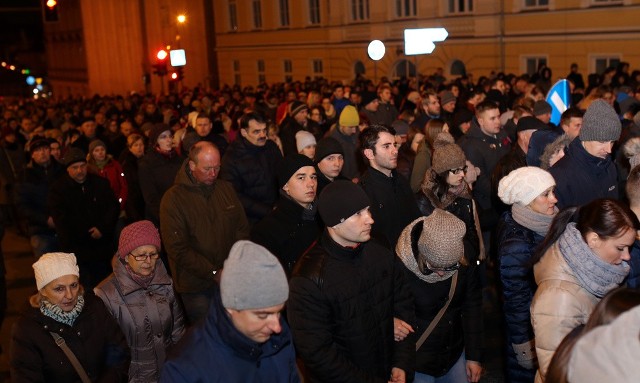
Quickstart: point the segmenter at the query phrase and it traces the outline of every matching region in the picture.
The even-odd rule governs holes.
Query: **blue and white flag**
[[[562,79],[555,83],[548,93],[546,100],[551,106],[552,109],[550,121],[556,125],[559,125],[562,113],[570,107],[571,101],[571,94],[568,80]]]

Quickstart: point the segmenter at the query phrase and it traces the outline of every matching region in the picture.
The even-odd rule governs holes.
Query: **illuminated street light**
[[[162,49],[158,51],[156,56],[158,59],[159,60],[165,60],[167,58],[168,54],[166,50]]]
[[[377,61],[383,58],[386,50],[383,42],[379,40],[372,40],[369,45],[367,52],[369,57],[374,61],[374,81],[377,82]]]
[[[181,14],[177,16],[177,19],[178,23],[182,24],[183,23],[186,21],[186,16],[183,14]]]
[[[11,65],[10,64],[9,69],[13,71],[14,70],[17,68],[13,65]]]
[[[47,0],[46,4],[48,8],[53,8],[57,5],[57,1],[55,0]]]

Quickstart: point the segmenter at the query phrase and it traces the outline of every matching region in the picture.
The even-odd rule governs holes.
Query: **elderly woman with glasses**
[[[453,137],[448,133],[439,133],[434,142],[434,150],[431,167],[426,173],[420,191],[416,193],[416,197],[419,209],[424,216],[428,216],[437,208],[450,212],[465,223],[466,229],[464,240],[464,258],[471,263],[476,263],[480,259],[484,258],[481,248],[480,233],[475,205],[473,201],[470,187],[466,180],[467,172],[467,163],[464,153],[460,147],[454,143]]]
[[[129,370],[129,382],[158,382],[159,373],[166,358],[167,349],[178,342],[185,332],[183,312],[175,296],[172,282],[162,262],[157,261],[161,244],[159,232],[150,221],[139,221],[125,227],[120,234],[118,251],[113,260],[113,273],[95,288],[96,295],[102,299],[111,314],[119,324],[131,349],[131,364]]]
[[[417,322],[411,326],[399,320],[394,320],[394,340],[399,341],[411,333],[416,342],[416,373],[414,382],[478,382],[482,371],[481,367],[483,335],[482,306],[481,288],[476,264],[470,264],[465,260],[463,238],[466,231],[465,223],[449,212],[436,208],[429,216],[418,218],[406,227],[400,236],[395,252],[405,266],[407,278],[413,292]]]

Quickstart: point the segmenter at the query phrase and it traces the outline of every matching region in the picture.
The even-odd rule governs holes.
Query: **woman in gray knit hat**
[[[406,268],[406,276],[413,293],[416,313],[416,325],[413,329],[416,342],[416,374],[414,382],[444,381],[449,382],[475,382],[479,380],[482,369],[480,362],[482,358],[483,330],[481,289],[476,264],[465,261],[463,238],[466,231],[465,223],[449,212],[437,208],[427,217],[420,217],[407,226],[400,235],[396,248],[396,253]],[[396,341],[403,339],[402,335],[395,332]],[[431,326],[431,332],[425,335]]]
[[[544,382],[548,365],[556,349],[564,337],[574,328],[585,323],[596,305],[606,293],[622,284],[629,272],[630,248],[635,241],[638,222],[634,214],[625,204],[613,199],[597,199],[579,208],[568,208],[559,212],[552,223],[546,236],[532,260],[537,288],[531,304],[531,321],[534,329],[536,353],[539,366],[535,381]]]
[[[418,206],[423,215],[428,216],[437,208],[451,212],[465,223],[466,231],[464,239],[465,251],[464,255],[469,262],[476,263],[484,258],[482,247],[480,230],[476,211],[470,187],[465,178],[468,168],[464,153],[460,147],[454,143],[453,137],[448,133],[440,133],[434,142],[434,150],[431,168],[427,170],[420,190],[416,195]]]
[[[496,234],[500,276],[503,288],[504,310],[506,328],[507,354],[507,374],[510,382],[533,382],[537,368],[534,337],[529,309],[536,287],[534,280],[531,260],[536,248],[543,240],[558,210],[555,206],[557,200],[554,194],[555,181],[550,173],[537,167],[522,167],[512,171],[499,182],[498,195],[505,204],[511,205],[511,209],[503,213],[498,224]]]

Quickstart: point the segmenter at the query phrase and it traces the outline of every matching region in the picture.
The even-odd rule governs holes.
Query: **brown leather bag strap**
[[[56,343],[62,350],[71,363],[78,374],[80,378],[83,383],[91,383],[91,381],[81,364],[75,355],[71,350],[66,344],[65,340],[61,336],[54,332],[50,332]]]
[[[416,351],[422,346],[435,327],[439,322],[447,309],[450,303],[455,292],[458,276],[458,271],[456,270],[452,277],[452,280],[447,302],[445,304],[440,310],[436,316],[431,322],[419,339],[416,344]]]

